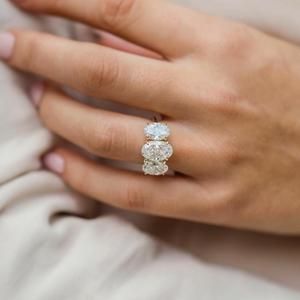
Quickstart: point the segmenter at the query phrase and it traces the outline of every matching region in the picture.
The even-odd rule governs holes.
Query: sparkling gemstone
[[[173,148],[172,147],[169,143],[161,141],[150,141],[145,144],[142,149],[142,154],[144,158],[153,161],[164,161],[168,159],[172,156],[173,152]]]
[[[163,175],[168,171],[168,167],[165,163],[157,161],[145,161],[143,168],[144,173],[147,175],[154,175],[156,176]]]
[[[158,123],[152,123],[146,126],[144,130],[146,137],[150,140],[164,140],[168,138],[170,134],[170,130],[168,126],[166,124],[156,122]]]

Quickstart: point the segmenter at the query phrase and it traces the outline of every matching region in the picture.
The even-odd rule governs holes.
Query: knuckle
[[[216,151],[216,155],[215,159],[221,163],[226,169],[231,168],[240,164],[245,160],[246,160],[246,156],[238,145],[233,141],[229,138],[229,140],[228,141],[224,141],[218,142],[217,146],[215,147],[219,150]]]
[[[202,98],[202,102],[204,102],[205,106],[212,110],[213,111],[223,115],[227,115],[231,116],[233,115],[237,115],[242,112],[241,111],[242,107],[244,106],[244,102],[238,92],[236,92],[234,88],[229,87],[223,88],[225,87],[220,87],[210,91],[209,94],[205,95],[206,96]]]
[[[125,188],[122,195],[123,195],[122,198],[120,206],[125,209],[132,210],[142,211],[147,209],[147,205],[149,198],[149,197],[138,184],[128,184]]]
[[[243,156],[241,152],[238,148],[232,147],[226,147],[228,148],[224,151],[223,152],[223,160],[225,161],[226,165],[232,166],[237,165],[242,161],[243,161]]]
[[[98,92],[100,88],[107,87],[112,87],[117,83],[120,76],[120,66],[117,58],[107,57],[105,55],[100,59],[95,61],[94,59],[87,63],[87,73],[84,79],[83,78],[83,83],[84,87],[88,93],[94,94]]]
[[[212,171],[220,175],[225,176],[229,175],[239,167],[246,163],[249,159],[249,154],[237,146],[231,144],[233,143],[221,141],[222,137],[215,136],[208,144],[207,141],[205,147],[201,146],[200,150],[204,155],[206,157],[210,160],[214,161],[214,165]],[[207,168],[211,168],[210,162]],[[196,149],[192,148],[194,149],[190,151],[194,151]],[[218,139],[218,141],[215,140]]]
[[[230,117],[230,121],[235,120],[241,118],[248,119],[252,119],[257,117],[257,109],[253,103],[239,91],[239,88],[235,82],[228,81],[223,85],[210,90],[205,94],[201,96],[201,101],[198,100],[198,103],[203,106],[203,105],[210,111],[218,116],[228,120]]]
[[[35,69],[35,65],[37,61],[37,59],[42,51],[43,43],[42,41],[38,39],[37,35],[33,33],[18,33],[19,36],[23,35],[23,38],[19,39],[20,40],[19,47],[20,50],[16,56],[16,61],[14,62],[18,65],[22,66],[23,69],[30,71]]]
[[[96,142],[95,144],[96,148],[95,150],[106,154],[111,155],[116,152],[117,144],[118,146],[120,136],[119,135],[119,130],[116,128],[112,128],[111,126],[107,126],[102,132],[101,134],[101,138],[98,138],[98,143]]]
[[[125,129],[121,126],[117,126],[112,124],[99,125],[95,124],[95,126],[90,127],[85,130],[84,134],[86,142],[87,148],[92,152],[97,154],[101,154],[109,157],[119,159],[122,154],[127,150],[127,133]]]
[[[251,119],[257,115],[257,109],[249,99],[243,95],[239,90],[236,83],[228,81],[225,86],[221,86],[216,88],[212,91],[205,97],[203,99],[205,105],[214,112],[225,117],[236,118],[242,117]]]
[[[219,112],[232,115],[233,114],[237,114],[239,111],[241,101],[240,96],[236,92],[228,90],[220,90],[217,92],[216,99],[216,104],[217,102],[216,108]]]
[[[247,57],[251,50],[252,41],[252,37],[251,30],[248,26],[240,24],[234,25],[223,27],[225,28],[220,30],[216,35],[215,45],[218,52],[221,56],[232,57],[236,59],[243,59]]]
[[[217,190],[211,200],[214,203],[213,208],[213,214],[212,218],[214,218],[219,224],[232,225],[236,222],[239,215],[241,211],[243,204],[243,200],[241,194],[239,190],[236,186],[232,185],[230,187],[226,186],[226,188],[223,187]]]
[[[288,79],[289,75],[289,74],[291,70],[290,68],[290,64],[287,57],[283,51],[282,53],[281,48],[272,47],[274,48],[265,49],[266,54],[263,58],[263,59],[259,61],[255,67],[259,69],[261,74],[261,76],[265,76],[267,78],[272,78],[284,72],[287,76]]]
[[[110,28],[112,28],[116,30],[120,28],[122,28],[130,21],[133,9],[136,3],[136,0],[107,0],[103,1],[103,3],[104,8],[102,17],[105,24]]]

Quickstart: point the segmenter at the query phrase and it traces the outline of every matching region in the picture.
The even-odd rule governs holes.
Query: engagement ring
[[[171,157],[173,153],[173,149],[172,145],[168,143],[168,138],[171,134],[169,127],[164,123],[158,122],[154,122],[149,124],[145,127],[144,132],[147,142],[143,146],[141,151],[144,158],[144,162],[143,169],[145,175],[150,175],[157,176],[164,175],[168,171],[167,160]]]

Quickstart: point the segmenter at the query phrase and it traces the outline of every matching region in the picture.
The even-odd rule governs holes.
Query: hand
[[[95,26],[161,55],[164,59],[149,58],[141,55],[94,44],[72,41],[42,33],[14,30],[11,34],[2,34],[2,55],[10,65],[21,70],[37,74],[60,84],[67,85],[93,97],[104,98],[162,114],[172,131],[170,142],[174,147],[175,153],[168,163],[176,172],[176,176],[154,177],[97,164],[73,151],[61,148],[56,150],[46,158],[47,165],[63,177],[68,184],[80,192],[115,206],[146,213],[237,227],[281,233],[300,234],[300,51],[296,46],[269,36],[247,26],[206,15],[162,1],[152,0],[89,0],[85,1],[75,0],[56,1],[50,0],[23,0],[18,2],[23,8],[36,13],[48,13],[63,16]],[[35,89],[34,99],[39,103],[40,116],[47,127],[56,133],[90,152],[106,158],[142,163],[140,150],[144,142],[143,128],[148,123],[145,119],[88,107],[72,100],[61,92],[52,88],[44,91]]]

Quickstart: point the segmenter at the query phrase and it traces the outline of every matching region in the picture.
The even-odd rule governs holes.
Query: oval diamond
[[[168,170],[168,166],[164,163],[156,161],[145,161],[143,168],[145,175],[152,175],[157,176],[164,175]]]
[[[150,141],[145,144],[142,149],[142,153],[143,157],[149,160],[154,161],[164,161],[168,159],[172,156],[173,152],[173,148],[169,143],[161,141]]]
[[[150,140],[166,140],[170,135],[170,130],[168,126],[166,124],[156,122],[158,123],[152,123],[146,126],[144,130],[146,137]]]

